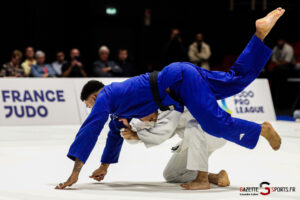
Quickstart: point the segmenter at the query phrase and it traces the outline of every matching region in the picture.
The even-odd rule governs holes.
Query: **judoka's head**
[[[142,121],[147,122],[156,122],[158,117],[158,111],[155,112],[145,117],[139,119]]]
[[[93,107],[99,93],[104,87],[104,84],[102,82],[94,80],[91,80],[87,82],[82,89],[81,94],[81,100],[85,103],[88,108],[92,108]]]

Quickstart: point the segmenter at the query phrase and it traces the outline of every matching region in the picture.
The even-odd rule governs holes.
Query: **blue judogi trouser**
[[[181,76],[180,80],[170,86],[170,90],[178,96],[180,97],[184,104],[206,132],[217,137],[221,137],[225,139],[251,149],[255,147],[259,138],[261,130],[261,125],[253,122],[232,117],[218,106],[217,100],[225,98],[237,94],[246,88],[258,75],[270,57],[272,52],[260,39],[255,36],[254,35],[236,62],[231,68],[229,72],[210,71],[200,68],[189,63],[181,63],[186,66],[181,68]]]

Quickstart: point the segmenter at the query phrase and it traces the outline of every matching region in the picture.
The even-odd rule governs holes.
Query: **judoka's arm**
[[[108,135],[105,148],[104,149],[101,159],[101,163],[111,164],[116,163],[117,163],[119,158],[121,149],[123,144],[123,139],[120,135],[120,132],[116,133],[110,130],[108,134]]]
[[[110,164],[119,162],[118,161],[123,142],[123,138],[120,135],[120,129],[122,125],[120,122],[111,120],[109,124],[110,131],[109,131],[106,142],[106,145],[103,152],[101,160],[101,164],[99,168],[94,171],[90,178],[99,181],[103,180],[105,176],[110,165]]]
[[[73,143],[70,148],[67,156],[71,159],[75,161],[73,171],[71,175],[68,180],[64,183],[60,183],[55,189],[62,189],[73,184],[77,182],[80,170],[88,158],[91,152],[95,145],[99,135],[104,125],[108,118],[109,112],[108,102],[109,100],[104,90],[103,92],[98,95],[97,99],[93,108],[90,114],[81,127]]]
[[[78,179],[79,174],[83,165],[85,164],[77,158],[76,157],[73,170],[71,175],[66,182],[62,183],[61,183],[54,188],[57,189],[63,189],[68,186],[69,187],[76,183]]]
[[[157,123],[156,121],[155,126],[149,129],[142,129],[137,131],[138,136],[140,140],[144,143],[146,147],[150,147],[161,144],[162,143],[173,135],[177,126],[179,122],[180,117],[182,113],[175,110],[171,111],[166,111],[162,112],[158,118]]]
[[[89,116],[85,121],[76,136],[75,140],[71,146],[67,155],[70,159],[75,160],[75,158],[77,158],[83,162],[84,163],[85,163],[94,147],[102,129],[104,125],[108,118],[109,113],[101,112],[97,111],[97,108],[92,110],[91,114]]]

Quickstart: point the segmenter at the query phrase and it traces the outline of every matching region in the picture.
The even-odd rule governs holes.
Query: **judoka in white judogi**
[[[132,130],[136,132],[141,142],[143,142],[147,148],[158,145],[177,134],[182,140],[179,144],[174,147],[173,146],[174,152],[165,169],[163,175],[167,182],[180,183],[189,182],[195,180],[199,171],[208,172],[208,159],[212,152],[225,145],[226,140],[209,135],[202,130],[199,124],[188,111],[186,108],[183,113],[179,112],[175,110],[171,111],[158,111],[158,117],[156,122],[146,122],[139,119],[133,119],[130,123]],[[138,140],[126,140],[130,143],[134,143]]]

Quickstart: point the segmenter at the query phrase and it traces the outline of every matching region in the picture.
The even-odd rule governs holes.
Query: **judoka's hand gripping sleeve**
[[[159,114],[157,121],[155,124],[155,126],[149,129],[144,129],[140,130],[137,132],[138,136],[140,139],[145,145],[148,148],[158,145],[162,143],[166,140],[172,137],[179,122],[180,116],[183,114],[175,110],[172,111],[164,111]]]

